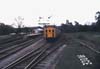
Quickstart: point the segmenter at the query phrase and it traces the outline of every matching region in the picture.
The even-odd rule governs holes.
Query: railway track
[[[38,56],[33,59],[24,69],[31,69],[38,68],[44,68],[42,67],[41,67],[41,63],[40,66],[38,64],[42,61],[44,61],[46,57],[47,57],[51,54],[55,52],[62,44],[63,43],[58,43],[60,44],[55,44],[51,45],[46,49],[45,49],[39,54],[38,55]],[[53,46],[55,47],[50,47]]]
[[[11,63],[9,65],[5,66],[3,68],[0,69],[34,69],[34,67],[36,67],[37,64],[39,64],[41,61],[43,61],[48,55],[52,54],[53,52],[62,45],[62,42],[59,40],[58,41],[52,44],[52,43],[47,43],[45,42],[44,41],[37,45],[38,48],[34,50],[31,51],[18,59],[14,61]],[[43,43],[44,42],[44,44]],[[39,46],[38,46],[39,45]]]
[[[82,40],[77,40],[81,45],[87,47],[88,48],[92,51],[98,54],[100,54],[100,51],[96,48],[94,44],[88,41]]]
[[[22,36],[12,36],[12,37],[1,40],[0,41],[0,47],[4,44],[15,41],[16,40],[22,39],[24,37]]]
[[[0,51],[7,48],[12,47],[14,45],[16,45],[24,42],[30,40],[31,38],[26,38],[23,36],[19,37],[21,38],[17,37],[20,39],[16,39],[10,42],[6,43],[2,45],[0,45]],[[35,36],[37,37],[32,38],[33,39],[37,38],[39,36]]]
[[[2,35],[4,36],[0,36],[0,41],[5,40],[9,38],[11,38],[11,36],[9,35]]]
[[[41,53],[43,49],[45,49],[47,45],[45,42],[43,45],[35,50],[30,52],[27,54],[26,54],[14,62],[12,62],[14,63],[6,67],[8,69],[12,69],[10,68],[15,69],[13,68],[20,69],[24,69],[26,65],[27,66],[34,58],[35,60],[35,57]],[[44,46],[45,44],[45,48]],[[4,69],[5,69],[5,68],[4,67]]]
[[[30,39],[22,39],[24,38],[17,40],[4,44],[0,46],[0,51],[11,47],[14,45],[16,45],[24,42]]]
[[[29,39],[26,41],[16,45],[10,47],[0,51],[0,60],[2,60],[11,55],[23,49],[24,48],[25,48],[30,45],[34,43],[40,39],[40,37],[34,39],[30,39],[29,41]]]

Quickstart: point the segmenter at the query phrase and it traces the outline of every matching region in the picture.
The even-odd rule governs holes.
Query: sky
[[[81,24],[85,24],[90,22],[94,22],[95,20],[94,16],[97,11],[100,11],[100,0],[0,0],[0,22],[2,22],[6,24],[12,25],[14,23],[16,24],[15,18],[19,17],[17,16],[22,16],[20,17],[24,18],[23,23],[24,26],[37,26],[38,24],[39,23],[48,23],[52,24],[59,25],[66,22],[66,19],[70,21],[71,22],[77,21]],[[39,17],[41,17],[43,18],[39,21]],[[49,20],[48,22],[48,17],[52,17]]]

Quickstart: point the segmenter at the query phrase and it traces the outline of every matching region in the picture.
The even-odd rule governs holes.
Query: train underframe
[[[46,38],[46,41],[49,42],[53,42],[57,41],[58,37],[54,38]]]

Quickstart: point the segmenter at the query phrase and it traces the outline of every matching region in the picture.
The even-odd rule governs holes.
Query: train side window
[[[46,30],[45,30],[46,32],[48,31]]]

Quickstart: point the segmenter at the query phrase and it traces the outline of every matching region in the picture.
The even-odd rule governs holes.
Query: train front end
[[[44,38],[48,41],[55,41],[57,37],[58,33],[57,32],[57,28],[54,26],[50,26],[52,25],[48,26],[45,26],[44,29]]]

